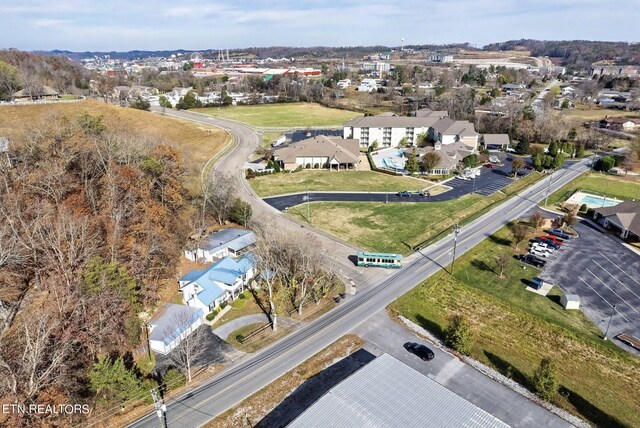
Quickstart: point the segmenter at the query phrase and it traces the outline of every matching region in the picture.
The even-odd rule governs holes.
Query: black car
[[[424,361],[428,361],[433,359],[434,355],[433,351],[424,345],[416,343],[409,342],[404,344],[404,348],[408,351],[412,353]]]
[[[543,268],[546,264],[546,261],[532,254],[521,254],[516,256],[517,259],[534,266],[539,268]]]
[[[402,191],[397,193],[397,196],[404,197],[411,197],[412,193],[408,191]]]
[[[548,228],[547,233],[558,237],[564,239],[572,239],[573,237],[574,236],[567,233],[561,229],[549,229]]]
[[[540,237],[536,237],[534,240],[535,242],[547,244],[548,246],[554,250],[558,249],[561,247],[557,243],[550,239],[545,239]]]

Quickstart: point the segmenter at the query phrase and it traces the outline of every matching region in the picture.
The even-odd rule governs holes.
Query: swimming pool
[[[608,207],[616,205],[620,203],[620,201],[610,199],[606,198],[593,196],[589,195],[582,196],[581,202],[589,207]]]

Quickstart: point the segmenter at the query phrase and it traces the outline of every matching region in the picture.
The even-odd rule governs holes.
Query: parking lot
[[[590,223],[582,220],[574,227],[580,236],[570,241],[550,256],[543,272],[540,276],[543,280],[558,284],[565,294],[576,294],[580,297],[581,309],[604,333],[611,318],[611,323],[607,337],[612,338],[618,334],[625,333],[640,338],[640,256],[622,245],[621,241],[614,236],[604,233]],[[631,348],[614,339],[615,344],[633,352]]]

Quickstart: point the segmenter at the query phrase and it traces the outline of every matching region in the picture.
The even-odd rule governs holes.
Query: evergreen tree
[[[581,158],[585,156],[585,149],[583,144],[579,144],[577,147],[576,152],[576,156],[577,158]]]
[[[460,314],[455,314],[450,319],[449,324],[444,333],[445,342],[448,346],[465,355],[469,355],[473,344],[474,337],[469,322]]]
[[[412,174],[418,171],[419,167],[416,154],[416,150],[417,149],[413,148],[412,153],[410,153],[407,160],[405,165],[405,169],[410,173]]]
[[[538,152],[536,152],[533,158],[533,164],[536,170],[539,171],[542,169],[542,155]]]
[[[533,386],[536,393],[539,396],[543,399],[549,401],[553,399],[556,395],[558,390],[558,380],[556,374],[556,370],[555,366],[550,358],[546,357],[542,359],[542,360],[539,366],[534,373],[532,381]]]
[[[114,359],[107,357],[100,357],[89,374],[89,379],[90,389],[95,392],[99,400],[104,403],[109,404],[126,401],[132,398],[141,397],[144,393],[141,386],[141,382],[131,370],[127,369],[121,357]]]

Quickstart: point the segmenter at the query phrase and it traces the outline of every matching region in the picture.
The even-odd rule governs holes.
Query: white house
[[[201,325],[205,314],[203,310],[198,308],[168,303],[148,322],[149,334],[149,345],[151,350],[164,355],[168,354],[171,350],[178,346],[181,341]]]
[[[229,256],[236,257],[249,247],[255,243],[257,239],[255,234],[251,231],[235,228],[230,228],[215,232],[206,237],[203,241],[195,244],[184,251],[185,257],[192,261],[202,260],[206,262],[213,262],[214,260]]]
[[[357,90],[361,92],[373,92],[377,90],[378,86],[376,81],[377,80],[373,79],[366,78],[361,81],[359,86],[358,86]]]
[[[223,302],[229,300],[234,300],[244,289],[255,274],[255,263],[252,253],[237,260],[227,257],[216,262],[204,270],[193,270],[179,279],[180,291],[183,296],[183,300],[187,306],[197,308],[209,313]]]
[[[349,79],[342,79],[344,80],[339,80],[337,83],[337,88],[340,89],[347,89],[351,84],[351,80]]]
[[[475,130],[473,123],[466,121],[455,121],[447,117],[439,120],[431,126],[430,135],[431,139],[445,145],[461,142],[474,151],[478,144],[479,135]]]

